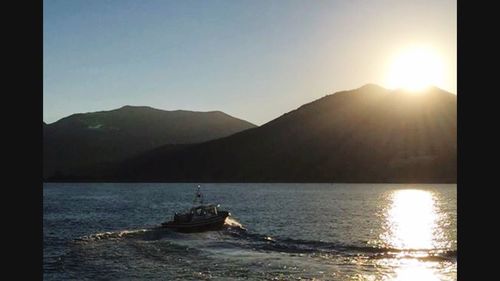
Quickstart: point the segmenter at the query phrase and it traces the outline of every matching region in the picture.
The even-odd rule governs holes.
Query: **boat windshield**
[[[215,205],[210,205],[206,206],[199,206],[191,209],[191,213],[198,215],[212,214],[215,215],[217,214],[217,209]]]

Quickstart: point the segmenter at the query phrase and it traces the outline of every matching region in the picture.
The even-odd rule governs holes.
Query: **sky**
[[[358,88],[368,83],[374,83],[386,87],[386,78],[391,59],[399,52],[409,46],[422,44],[432,47],[445,64],[444,83],[438,87],[456,94],[457,1],[355,0],[336,1],[332,0],[301,1],[215,0],[180,1],[164,0],[43,0],[43,118],[46,123],[51,123],[71,114],[115,109],[125,105],[149,106],[165,110],[222,111],[230,115],[261,125],[318,98],[340,91]]]

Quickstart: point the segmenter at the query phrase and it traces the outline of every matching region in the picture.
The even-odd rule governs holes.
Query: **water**
[[[456,256],[456,185],[420,184],[416,185],[396,184],[202,184],[205,201],[216,202],[231,212],[232,218],[223,230],[200,233],[182,234],[158,228],[160,223],[171,218],[174,212],[191,206],[196,184],[104,183],[46,183],[43,188],[44,280],[137,280],[146,279],[169,280],[232,280],[236,279],[255,280],[456,280],[457,265]]]

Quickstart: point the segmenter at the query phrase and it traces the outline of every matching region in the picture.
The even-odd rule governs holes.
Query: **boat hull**
[[[191,222],[183,222],[181,223],[172,221],[168,222],[162,224],[162,227],[174,230],[180,232],[201,232],[211,230],[219,230],[224,226],[225,221],[229,214],[227,212],[223,212],[215,216],[206,220],[202,220]]]

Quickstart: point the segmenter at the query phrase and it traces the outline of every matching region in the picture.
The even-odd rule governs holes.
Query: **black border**
[[[11,86],[3,91],[4,100],[2,109],[4,125],[2,138],[9,143],[4,145],[4,150],[8,156],[4,159],[3,168],[7,175],[4,179],[2,189],[8,193],[3,196],[3,214],[4,218],[2,230],[4,250],[8,247],[8,251],[3,251],[4,259],[9,264],[2,267],[8,271],[2,272],[2,276],[16,276],[12,279],[42,280],[43,268],[43,197],[42,166],[43,113],[43,1],[33,1],[29,2],[9,2],[4,4],[17,4],[17,7],[3,5],[3,30],[9,34],[4,34],[3,47],[10,48],[2,52],[9,63],[3,69],[3,82]]]
[[[497,180],[493,177],[498,174],[498,160],[493,156],[499,142],[495,135],[498,130],[498,96],[497,85],[498,77],[497,64],[493,62],[493,56],[499,51],[496,45],[498,30],[498,9],[494,5],[488,6],[483,2],[474,6],[474,2],[463,0],[457,2],[457,95],[458,117],[457,144],[458,149],[457,208],[457,238],[458,244],[457,257],[458,265],[457,280],[491,280],[498,279],[496,270],[497,264],[496,252],[498,237],[497,229],[499,218],[497,191],[498,187]]]

